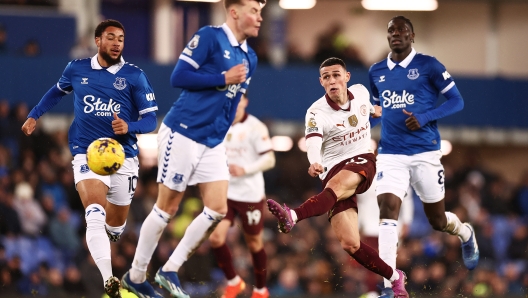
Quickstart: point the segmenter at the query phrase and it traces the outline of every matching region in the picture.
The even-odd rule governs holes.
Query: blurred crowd
[[[11,107],[7,100],[0,100],[0,297],[103,297],[102,278],[87,250],[85,240],[84,210],[75,189],[66,130],[46,133],[40,125],[31,137],[24,136],[20,129],[29,111],[24,102]],[[465,164],[450,164],[448,159],[444,160],[446,176],[446,209],[454,212],[463,220],[474,224],[480,250],[480,264],[474,271],[469,272],[461,262],[460,241],[430,229],[418,198],[414,197],[415,215],[412,223],[402,236],[399,248],[397,266],[405,271],[409,278],[408,288],[414,297],[526,297],[528,286],[528,173],[520,185],[513,185],[498,175],[480,168],[477,158],[468,158]],[[303,221],[289,234],[279,234],[275,218],[265,211],[265,248],[268,255],[268,287],[273,297],[359,297],[381,285],[381,278],[369,274],[345,253],[331,231],[326,215]],[[306,174],[308,163],[304,153],[295,148],[288,152],[277,152],[277,167],[265,173],[268,196],[280,201],[296,205],[321,190],[319,182]],[[111,245],[114,275],[121,277],[131,265],[141,224],[152,208],[157,194],[156,169],[142,167],[125,233],[119,242]],[[178,273],[185,287],[193,297],[219,297],[225,280],[206,241]],[[190,187],[177,215],[168,226],[157,248],[149,269],[149,280],[170,255],[190,222],[202,208],[196,188]],[[227,243],[231,246],[237,272],[248,284],[252,284],[252,261],[237,224],[229,232]],[[251,286],[245,294],[249,298]]]

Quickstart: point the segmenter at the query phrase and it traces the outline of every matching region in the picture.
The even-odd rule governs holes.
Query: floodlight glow
[[[446,140],[441,140],[441,149],[442,155],[446,156],[447,155],[451,153],[452,149],[452,145],[450,141]]]
[[[314,7],[316,3],[316,0],[280,0],[279,4],[281,8],[286,9],[310,9]]]
[[[306,142],[305,138],[303,137],[299,139],[297,144],[299,148],[302,152],[306,152],[307,151]]]
[[[274,151],[285,152],[290,150],[293,146],[293,140],[288,136],[275,136],[271,138],[273,149]]]
[[[438,5],[437,0],[362,0],[362,5],[364,9],[371,10],[388,10],[405,11],[432,11],[437,9]]]

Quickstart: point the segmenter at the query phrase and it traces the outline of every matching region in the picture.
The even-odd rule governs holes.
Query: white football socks
[[[148,265],[157,246],[161,236],[170,219],[170,215],[166,212],[160,209],[155,204],[153,209],[147,217],[142,225],[134,258],[130,272],[130,278],[133,283],[143,283],[146,279],[146,273]]]
[[[105,223],[105,226],[108,231],[115,235],[121,235],[123,233],[126,226],[126,220],[125,223],[123,225],[116,227],[111,226]]]
[[[111,255],[110,240],[109,240],[105,230],[106,216],[106,211],[100,204],[90,204],[85,210],[85,218],[87,227],[86,230],[86,242],[91,255],[94,261],[102,275],[104,282],[112,276]]]
[[[227,281],[227,284],[230,286],[235,286],[239,284],[241,280],[240,276],[238,275],[237,275],[232,279]]]
[[[212,210],[205,206],[204,209],[191,223],[187,228],[183,237],[170,257],[162,269],[164,271],[170,271],[177,272],[181,266],[210,235],[216,226],[225,216],[225,214],[221,214]]]
[[[294,223],[297,223],[298,218],[296,212],[292,209],[290,209],[290,214]]]
[[[390,219],[380,219],[379,229],[378,246],[380,258],[391,267],[396,270],[397,244],[398,246],[398,221]],[[391,281],[384,278],[384,287],[392,287]],[[394,279],[394,274],[398,275],[394,269],[393,277]]]
[[[446,232],[452,235],[456,235],[460,238],[462,242],[467,242],[471,236],[471,231],[466,225],[462,224],[460,220],[457,216],[456,214],[449,212],[445,212],[447,220],[447,224],[444,230]]]

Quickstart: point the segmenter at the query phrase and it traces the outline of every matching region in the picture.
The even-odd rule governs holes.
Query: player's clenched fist
[[[309,175],[313,177],[316,177],[324,172],[324,169],[322,165],[318,163],[315,163],[311,164],[308,170]]]
[[[24,134],[27,136],[31,135],[34,130],[35,130],[36,126],[36,120],[33,118],[29,117],[25,122],[21,128]]]
[[[113,115],[114,119],[112,122],[112,128],[115,134],[118,135],[122,135],[127,133],[128,131],[128,124],[123,119],[119,118],[117,114],[115,112]]]
[[[246,72],[246,67],[242,64],[238,64],[229,69],[225,74],[225,79],[226,85],[237,84],[239,84],[245,82],[247,73]]]

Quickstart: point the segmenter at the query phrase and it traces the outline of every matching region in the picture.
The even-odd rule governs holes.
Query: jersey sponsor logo
[[[121,90],[125,89],[127,85],[126,84],[126,79],[124,78],[117,77],[115,83],[114,81],[113,85],[116,89]]]
[[[199,43],[200,36],[198,35],[194,35],[194,36],[190,41],[187,46],[189,49],[193,50],[193,49],[197,48],[197,47]]]
[[[192,56],[192,50],[188,49],[189,48],[184,48],[183,53],[189,56]]]
[[[81,165],[80,169],[80,173],[83,174],[88,173],[90,170],[87,164],[82,164],[84,165]]]
[[[155,96],[154,93],[150,93],[146,94],[146,99],[147,101],[151,101],[155,100]]]
[[[351,116],[348,119],[349,124],[354,127],[356,127],[358,123],[358,119],[356,115],[355,114]]]
[[[223,57],[227,59],[230,59],[230,51],[226,50],[224,52],[224,56]]]
[[[184,176],[185,175],[181,174],[176,173],[174,177],[172,178],[172,182],[176,184],[179,184],[183,182],[183,178]]]
[[[380,82],[384,82],[385,80],[385,75],[381,75],[383,76],[380,76],[379,81]]]
[[[414,95],[409,93],[405,90],[404,89],[401,95],[397,93],[394,91],[389,90],[385,90],[382,92],[382,96],[383,100],[382,104],[384,108],[388,108],[391,107],[391,109],[404,108],[408,105],[410,105],[414,104]]]
[[[443,79],[446,80],[452,77],[451,76],[447,71],[446,71],[442,73]]]
[[[89,113],[95,112],[95,116],[112,116],[113,113],[120,114],[120,104],[115,102],[111,97],[107,103],[102,101],[100,98],[95,99],[95,96],[91,95],[86,95],[83,99],[83,101],[86,105],[83,111],[88,114]]]
[[[362,116],[366,116],[367,114],[367,107],[366,105],[362,105],[360,108],[360,113]]]
[[[418,69],[410,69],[408,74],[407,77],[412,80],[414,80],[418,78],[419,76]]]
[[[364,127],[361,127],[354,131],[348,132],[343,135],[337,136],[332,137],[332,141],[336,142],[340,142],[340,145],[346,145],[360,140],[366,137],[367,137],[367,133],[370,126],[370,122],[367,122]]]
[[[88,78],[82,78],[81,84],[88,84]]]

